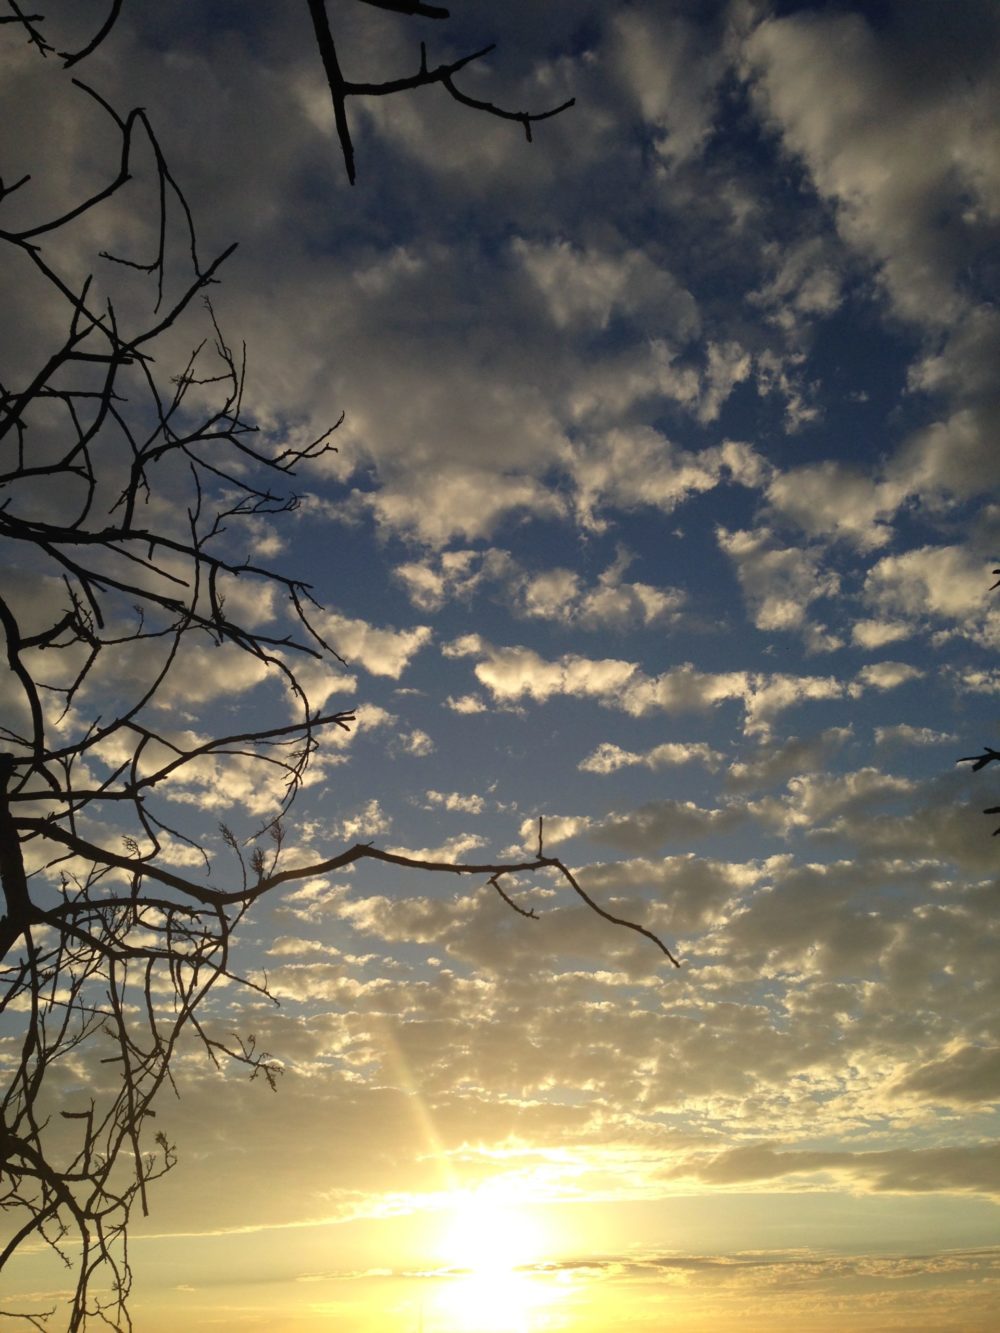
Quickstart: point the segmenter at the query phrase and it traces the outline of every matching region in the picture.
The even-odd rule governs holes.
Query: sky
[[[117,167],[103,114],[68,80],[77,73],[119,110],[144,105],[210,254],[238,241],[211,299],[228,341],[247,346],[246,410],[276,447],[314,437],[343,416],[332,453],[298,472],[296,512],[235,527],[231,547],[310,581],[344,668],[309,681],[314,699],[357,711],[358,725],[323,748],[288,821],[288,864],[315,861],[361,838],[418,855],[489,861],[532,852],[539,828],[597,902],[656,931],[682,963],[677,970],[644,938],[602,922],[543,873],[511,889],[540,919],[517,916],[483,883],[369,868],[285,886],[243,922],[238,965],[267,981],[280,1006],[227,987],[210,999],[210,1021],[252,1033],[284,1066],[276,1093],[185,1052],[158,1117],[180,1157],[132,1235],[137,1329],[467,1333],[838,1329],[984,1332],[1000,1322],[1000,1064],[997,843],[982,809],[998,800],[991,778],[955,761],[1000,740],[1000,605],[989,593],[1000,548],[994,457],[1000,413],[1000,10],[988,0],[664,0],[624,3],[455,0],[448,24],[330,4],[344,68],[359,79],[412,71],[423,39],[433,61],[497,44],[460,76],[469,94],[524,110],[577,101],[533,133],[453,104],[440,88],[349,105],[359,179],[347,184],[305,4],[126,5],[111,36],[80,69],[63,72],[0,27],[4,177],[34,176],[8,207],[30,216]],[[233,717],[284,718],[287,702],[251,663],[197,643],[174,665],[157,704],[179,729],[228,731]],[[246,835],[268,815],[273,794],[249,772],[203,768],[164,793],[172,818],[211,847],[213,883],[231,876],[217,820]],[[69,267],[152,235],[148,167],[72,238]],[[7,275],[4,358],[15,363],[45,314]],[[104,4],[47,6],[69,40],[100,25]],[[40,1258],[26,1261],[18,1293],[40,1298],[60,1281]],[[241,613],[272,632],[284,612],[249,589]],[[197,310],[167,340],[177,356],[206,332]],[[166,861],[190,870],[191,851],[176,843]]]

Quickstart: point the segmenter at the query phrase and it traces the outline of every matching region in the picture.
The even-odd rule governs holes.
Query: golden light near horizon
[[[530,1271],[532,1265],[542,1263],[551,1251],[553,1239],[531,1207],[516,1203],[509,1188],[486,1187],[456,1193],[438,1248],[441,1260],[453,1274],[438,1295],[437,1309],[447,1328],[467,1330],[471,1333],[527,1333],[533,1326],[533,1313],[551,1297]]]

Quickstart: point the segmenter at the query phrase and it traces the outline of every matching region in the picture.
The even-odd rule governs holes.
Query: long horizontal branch
[[[284,884],[321,876],[366,859],[410,869],[457,875],[485,875],[490,878],[553,869],[559,872],[578,897],[595,913],[610,923],[635,931],[648,939],[678,968],[679,961],[656,934],[640,924],[607,912],[588,895],[563,861],[541,853],[522,861],[484,863],[430,860],[382,850],[366,843],[357,843],[334,856],[312,864],[275,872],[260,879],[256,885],[234,891],[208,889],[142,858],[124,855],[90,842],[51,821],[36,819],[17,819],[16,823],[24,830],[58,843],[90,861],[126,871],[131,877],[150,878],[206,905],[221,908],[238,904],[247,905]]]

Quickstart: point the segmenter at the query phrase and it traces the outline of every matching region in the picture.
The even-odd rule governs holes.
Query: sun
[[[457,1329],[486,1333],[522,1333],[532,1327],[531,1314],[541,1295],[529,1269],[543,1260],[547,1247],[545,1229],[531,1209],[513,1201],[508,1192],[495,1188],[483,1187],[477,1190],[456,1192],[440,1239],[440,1257],[452,1273],[441,1295],[440,1309]]]
[[[545,1235],[541,1225],[528,1209],[509,1200],[498,1190],[484,1188],[457,1194],[450,1210],[450,1217],[441,1242],[441,1257],[450,1266],[481,1276],[504,1274],[540,1260],[545,1246]]]

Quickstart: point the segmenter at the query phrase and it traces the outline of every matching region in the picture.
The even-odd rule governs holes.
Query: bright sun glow
[[[453,1327],[480,1333],[521,1333],[532,1328],[532,1312],[541,1300],[541,1289],[524,1267],[543,1261],[547,1247],[545,1229],[531,1211],[510,1201],[500,1191],[484,1189],[457,1195],[440,1244],[441,1259],[456,1273],[441,1293],[439,1309]]]
[[[496,1191],[480,1190],[461,1194],[456,1199],[441,1247],[441,1258],[450,1266],[483,1276],[508,1273],[520,1266],[541,1261],[545,1247],[544,1229],[531,1212],[510,1202]]]

